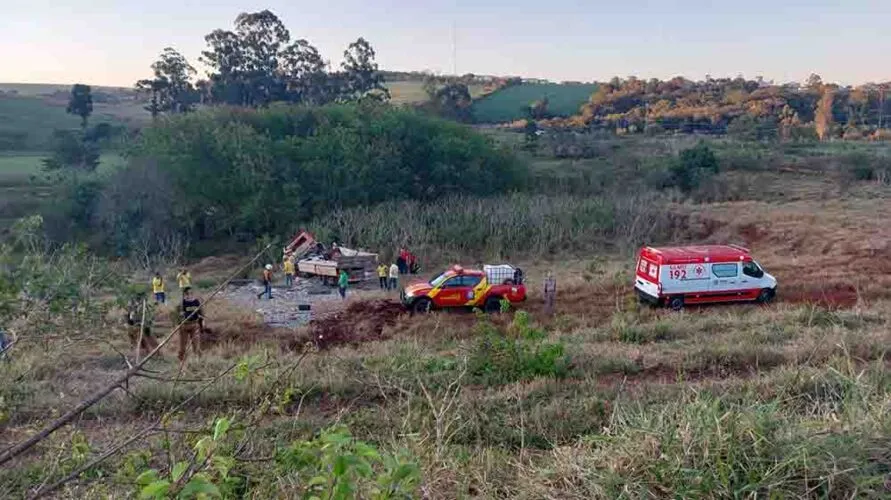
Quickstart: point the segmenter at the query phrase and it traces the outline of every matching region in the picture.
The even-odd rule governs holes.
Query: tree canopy
[[[818,75],[811,75],[803,86],[796,83],[777,85],[759,79],[747,80],[740,77],[716,79],[709,77],[699,82],[677,77],[666,81],[655,79],[643,80],[632,77],[625,79],[615,78],[601,85],[580,110],[578,115],[567,119],[554,119],[546,122],[551,125],[607,129],[625,133],[646,132],[651,126],[666,131],[708,133],[738,133],[755,138],[792,138],[806,127],[821,138],[838,137],[853,127],[865,132],[874,132],[887,126],[886,116],[891,112],[887,97],[891,82],[848,87],[825,83]]]
[[[191,239],[251,238],[265,234],[288,234],[303,222],[339,207],[368,206],[390,200],[433,200],[454,194],[485,195],[513,190],[523,183],[525,172],[510,155],[496,148],[488,138],[456,123],[366,101],[359,104],[306,107],[275,105],[260,110],[221,107],[175,116],[146,127],[130,156],[134,160],[111,179],[98,214],[94,218],[93,234],[106,235],[108,247],[122,249],[133,243],[128,240],[140,234],[155,234],[159,240],[172,231]]]

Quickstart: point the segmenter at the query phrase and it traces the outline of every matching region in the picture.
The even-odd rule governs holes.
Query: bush
[[[670,166],[672,185],[685,193],[689,193],[699,187],[701,183],[719,172],[719,164],[715,153],[703,141],[692,148],[683,150],[676,161]]]
[[[541,377],[565,378],[569,373],[570,359],[565,353],[565,346],[559,342],[554,343],[546,341],[546,331],[530,326],[528,313],[519,310],[510,326],[511,334],[501,332],[485,319],[477,327],[484,331],[469,358],[468,367],[469,373],[483,383],[489,385],[495,385]]]
[[[247,241],[263,234],[282,234],[294,232],[296,222],[324,214],[332,209],[371,205],[390,200],[408,199],[434,200],[453,194],[489,195],[518,188],[524,181],[524,171],[510,155],[494,147],[492,141],[464,126],[409,111],[371,104],[312,108],[277,106],[262,110],[222,108],[161,120],[144,130],[131,155],[137,159],[114,179],[111,194],[121,194],[124,187],[131,187],[130,196],[151,204],[140,210],[126,210],[128,217],[104,217],[103,232],[122,231],[128,235],[138,234],[146,223],[150,229],[160,223],[183,234],[202,239],[238,237]],[[110,207],[111,215],[121,212]]]

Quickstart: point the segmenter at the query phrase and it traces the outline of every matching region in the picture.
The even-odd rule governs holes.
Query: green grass
[[[508,87],[492,93],[476,101],[473,106],[473,113],[476,121],[482,123],[494,123],[514,121],[526,117],[525,111],[529,105],[545,96],[549,99],[549,112],[555,116],[570,116],[576,114],[581,106],[598,87],[594,84],[524,84],[516,86]]]
[[[386,85],[391,94],[391,102],[395,104],[415,104],[425,102],[428,98],[423,86],[423,81],[395,81],[387,82]],[[468,89],[472,98],[477,99],[483,95],[484,89],[484,85],[471,85]]]
[[[38,151],[46,149],[54,130],[77,128],[80,124],[80,118],[66,113],[66,95],[62,94],[40,94],[20,92],[14,95],[0,95],[0,151]],[[126,96],[122,98],[112,94],[105,102],[94,101],[94,112],[90,119],[91,124],[106,122],[115,125],[139,126],[150,119],[149,114],[142,109],[142,103]],[[4,84],[0,84],[1,91]]]
[[[53,181],[43,170],[42,160],[46,157],[46,153],[28,152],[4,153],[0,152],[0,234],[12,225],[14,221],[20,218],[40,211],[41,207],[50,202],[53,191]],[[119,153],[111,152],[102,155],[100,164],[95,174],[101,176],[106,175],[124,164],[125,160]]]

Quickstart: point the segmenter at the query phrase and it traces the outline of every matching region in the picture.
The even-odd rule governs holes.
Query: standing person
[[[271,264],[267,264],[264,269],[262,274],[262,278],[264,289],[257,297],[259,300],[265,294],[268,300],[272,300],[272,285],[273,275],[272,270],[273,268]]]
[[[283,265],[285,276],[285,283],[288,288],[292,287],[294,282],[295,266],[294,262],[289,254],[285,259]]]
[[[338,280],[338,287],[341,298],[345,300],[349,277],[346,270],[341,269]]]
[[[166,300],[165,286],[163,278],[160,273],[156,271],[151,281],[152,287],[153,292],[156,303],[164,304]]]
[[[399,270],[400,274],[406,274],[408,270],[408,252],[405,247],[401,247],[399,251],[398,257],[396,261],[396,264]]]
[[[203,311],[199,299],[191,295],[191,287],[187,287],[183,289],[183,296],[181,310],[183,322],[180,328],[180,337],[178,357],[181,362],[185,360],[189,344],[192,343],[192,348],[196,355],[200,353],[200,335],[204,328],[204,318]]]
[[[388,273],[388,267],[382,261],[377,268],[377,271],[379,279],[380,289],[383,290],[389,290]]]
[[[553,315],[554,313],[556,294],[556,280],[553,275],[552,271],[548,271],[544,283],[543,292],[545,304],[545,310],[548,315]]]
[[[398,290],[398,283],[400,271],[399,266],[395,263],[391,265],[389,271],[389,282],[388,289]]]
[[[177,280],[180,291],[183,292],[186,288],[190,288],[192,284],[192,277],[189,271],[184,267],[183,267],[177,275]]]

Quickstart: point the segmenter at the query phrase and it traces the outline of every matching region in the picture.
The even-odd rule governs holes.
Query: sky
[[[268,0],[263,3],[233,0],[160,0],[146,1],[124,0],[0,0],[0,82],[87,84],[131,87],[136,80],[152,76],[149,66],[168,45],[183,53],[204,75],[197,58],[205,47],[204,36],[216,28],[231,29],[238,13],[270,9],[285,23],[294,39],[306,38],[334,65],[340,64],[342,51],[360,35],[371,42],[383,69],[523,76],[561,81],[603,81],[614,77],[665,78],[680,75],[695,79],[742,75],[749,78],[760,76],[778,83],[805,80],[810,73],[820,74],[824,80],[848,84],[891,80],[891,0],[751,0],[744,2],[721,0],[604,1],[598,0]]]

